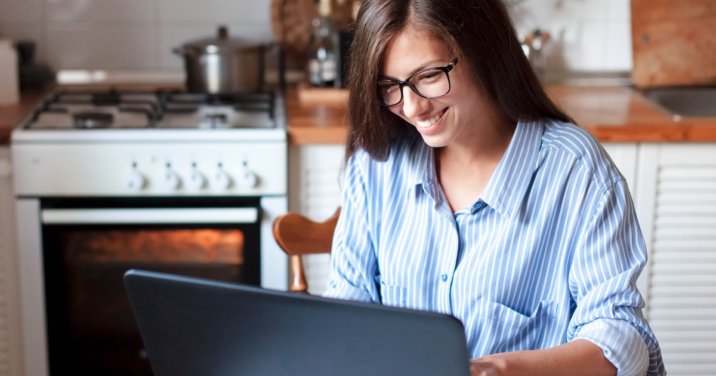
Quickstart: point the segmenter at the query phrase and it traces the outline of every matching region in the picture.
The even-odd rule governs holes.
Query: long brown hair
[[[358,148],[366,150],[374,159],[383,160],[387,158],[391,143],[396,139],[418,139],[419,135],[417,131],[380,104],[377,89],[377,79],[383,64],[385,50],[392,38],[408,26],[430,33],[433,37],[444,42],[450,51],[461,57],[461,64],[467,64],[473,77],[487,92],[511,121],[550,118],[568,122],[574,121],[559,109],[546,94],[523,52],[503,0],[364,0],[354,26],[354,39],[352,43],[348,78],[350,131],[347,139],[346,157],[350,156]]]

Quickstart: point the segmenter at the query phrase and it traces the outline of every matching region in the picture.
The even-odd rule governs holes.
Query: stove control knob
[[[233,183],[231,176],[220,166],[219,167],[215,174],[214,173],[213,181],[212,185],[216,187],[217,189],[222,190],[226,190],[230,189]]]
[[[181,186],[182,181],[178,174],[177,174],[168,166],[165,172],[163,182],[164,187],[169,191],[173,191],[178,190]]]
[[[147,180],[145,176],[137,170],[133,169],[130,174],[127,185],[130,190],[135,191],[139,191],[143,189],[147,184]]]
[[[193,167],[187,182],[188,187],[196,191],[204,189],[206,186],[206,177],[196,168]]]
[[[237,185],[245,189],[252,188],[256,187],[258,180],[257,175],[245,165],[244,165],[241,170],[237,178]]]

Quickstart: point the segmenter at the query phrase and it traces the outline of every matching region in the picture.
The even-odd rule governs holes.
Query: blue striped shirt
[[[617,367],[619,375],[665,375],[658,341],[642,315],[643,299],[634,284],[646,261],[646,249],[626,182],[601,146],[587,132],[569,123],[549,122],[519,122],[510,143],[481,196],[471,206],[453,213],[437,180],[433,149],[421,142],[394,144],[387,161],[375,161],[359,149],[347,162],[342,193],[342,211],[334,236],[327,296],[451,314],[463,322],[470,355],[475,358],[498,352],[549,348],[576,339],[586,339],[602,348],[606,357]]]

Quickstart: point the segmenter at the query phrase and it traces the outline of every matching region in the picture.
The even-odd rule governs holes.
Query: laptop
[[[469,375],[469,365],[463,326],[460,321],[449,315],[304,295],[163,273],[129,270],[123,278],[136,320],[154,373],[159,376],[288,375],[336,376],[397,375]]]

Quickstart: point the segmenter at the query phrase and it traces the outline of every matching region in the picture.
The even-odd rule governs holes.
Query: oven
[[[122,283],[122,274],[132,267],[286,290],[288,282],[287,260],[270,235],[273,219],[287,210],[286,136],[280,96],[274,93],[250,103],[232,103],[236,98],[168,92],[130,93],[110,92],[59,92],[53,94],[13,132],[11,143],[15,177],[24,361],[27,375],[101,374],[106,375],[152,375]]]

